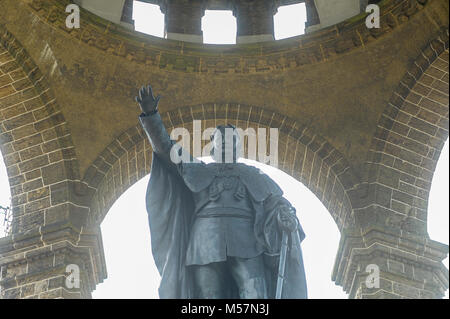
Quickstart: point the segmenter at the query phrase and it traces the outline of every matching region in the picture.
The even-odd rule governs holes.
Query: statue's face
[[[216,162],[220,162],[229,163],[236,162],[240,155],[240,149],[241,149],[239,133],[234,129],[230,127],[218,127],[214,135],[212,140],[213,146],[213,157]]]

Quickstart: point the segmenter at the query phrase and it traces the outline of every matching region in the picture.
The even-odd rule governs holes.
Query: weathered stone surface
[[[217,47],[154,39],[125,30],[86,13],[83,28],[69,33],[61,25],[65,18],[63,4],[56,0],[40,1],[4,0],[0,2],[0,146],[4,156],[13,196],[14,242],[0,243],[0,264],[16,251],[26,252],[30,258],[21,264],[7,265],[9,276],[23,276],[16,281],[2,282],[5,298],[23,298],[88,297],[96,282],[93,278],[103,278],[105,271],[98,242],[85,235],[86,227],[97,227],[115,200],[135,182],[150,172],[151,148],[137,121],[137,112],[132,100],[138,87],[150,78],[159,78],[159,83],[152,83],[164,96],[160,111],[167,127],[183,126],[191,130],[191,120],[200,119],[204,128],[224,122],[232,122],[244,127],[280,128],[280,168],[303,182],[326,206],[344,236],[336,264],[336,280],[354,298],[438,298],[448,283],[448,276],[439,265],[445,254],[445,248],[425,243],[427,199],[436,162],[448,133],[448,12],[448,3],[443,0],[420,1],[420,11],[415,1],[383,2],[382,30],[367,32],[362,15],[334,27],[292,39],[247,45]],[[95,258],[97,277],[90,268],[84,272],[87,287],[81,292],[70,293],[62,287],[62,277],[49,261],[63,267],[73,253],[63,249],[51,257],[36,248],[65,241],[95,248],[95,257],[78,250],[76,262]],[[362,285],[365,275],[355,270],[376,262],[383,270],[380,290],[368,291]],[[262,32],[255,23],[249,23],[244,33],[257,34]],[[431,280],[435,274],[443,277],[440,286]],[[41,273],[35,277],[26,272],[27,267]],[[172,19],[171,23],[179,29],[181,20]],[[399,244],[407,253],[393,252]],[[255,9],[246,15],[266,13]],[[32,26],[34,37],[28,36]],[[25,13],[19,17],[14,12]]]

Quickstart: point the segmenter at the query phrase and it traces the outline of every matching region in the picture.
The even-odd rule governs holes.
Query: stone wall
[[[435,165],[448,131],[448,0],[399,0],[382,2],[382,29],[367,30],[362,15],[321,31],[287,40],[231,46],[213,46],[160,39],[135,33],[82,10],[82,28],[76,31],[65,28],[65,6],[70,1],[4,0],[0,3],[0,147],[6,163],[13,200],[13,235],[0,239],[0,285],[2,298],[89,298],[92,290],[107,276],[99,225],[115,200],[134,183],[149,172],[151,160],[150,147],[138,123],[138,107],[133,100],[139,86],[149,81],[163,96],[160,107],[164,122],[169,129],[182,126],[190,130],[192,119],[201,120],[204,128],[231,121],[242,127],[275,127],[280,129],[279,167],[302,182],[321,199],[340,229],[342,237],[332,278],[353,298],[440,298],[448,286],[448,271],[441,263],[448,253],[448,247],[429,239],[426,232],[427,200]],[[380,268],[381,287],[367,289],[365,266],[376,264]],[[69,289],[64,282],[69,276],[66,266],[78,264],[82,281],[79,288]]]
[[[95,272],[104,272],[104,262],[102,252],[102,246],[99,231],[85,228],[89,210],[83,198],[86,189],[79,182],[79,172],[75,151],[66,122],[44,77],[19,42],[4,28],[0,26],[0,148],[3,155],[11,187],[13,220],[11,236],[0,239],[0,281],[2,298],[52,298],[61,297],[70,298],[89,297],[95,283],[103,280]],[[66,266],[75,263],[80,266],[83,285],[78,289],[71,291],[65,290]],[[103,269],[94,270],[95,266]]]
[[[362,298],[442,298],[449,285],[448,271],[442,263],[448,253],[448,246],[431,240],[427,232],[427,219],[428,199],[434,170],[442,148],[448,138],[449,122],[448,74],[449,66],[449,36],[447,30],[424,49],[408,70],[381,117],[370,150],[367,165],[367,181],[348,192],[354,211],[359,233],[351,231],[343,234],[333,276],[338,284],[342,284],[351,297]],[[380,289],[368,289],[365,282],[367,276],[366,267],[373,264],[380,268]]]

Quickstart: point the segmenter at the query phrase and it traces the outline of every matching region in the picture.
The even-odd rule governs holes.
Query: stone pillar
[[[38,230],[25,234],[18,234],[0,239],[0,299],[50,299],[61,298],[68,299],[91,298],[91,293],[95,288],[106,276],[106,271],[100,234],[98,230],[87,230],[80,231],[70,225],[66,224]]]
[[[123,7],[121,19],[122,26],[123,25],[129,26],[129,27],[134,29],[133,10],[133,0],[125,0]]]
[[[448,246],[423,236],[410,233],[384,225],[375,226],[371,226],[354,232],[346,232],[342,236],[332,278],[338,284],[349,294],[349,298],[364,299],[395,299],[399,298],[430,299],[442,298],[449,286],[449,279],[448,270],[442,262],[448,254]]]
[[[204,14],[205,9],[203,0],[165,0],[160,2],[161,11],[165,14],[165,31],[167,39],[189,42],[203,43],[203,34],[201,25],[201,21]]]
[[[271,0],[264,1],[254,0],[240,0],[233,2],[233,14],[237,20],[237,43],[253,43],[257,42],[270,41],[274,40],[274,22],[273,17],[276,11],[275,1]]]
[[[106,269],[99,226],[94,228],[90,215],[90,203],[94,190],[80,181],[79,166],[75,150],[68,127],[45,76],[41,72],[21,44],[4,26],[0,26],[0,54],[10,62],[0,63],[2,71],[10,81],[6,91],[0,92],[2,111],[9,107],[11,111],[7,113],[3,112],[1,120],[0,148],[6,164],[12,198],[11,202],[13,218],[12,222],[11,235],[0,239],[0,298],[90,298],[92,289],[106,277]],[[75,280],[67,283],[66,279]]]
[[[106,277],[106,268],[101,237],[100,228],[90,229],[77,226],[75,210],[64,206],[59,208],[57,221],[53,223],[28,232],[18,233],[0,239],[0,299],[17,299],[21,298],[34,299],[47,299],[62,298],[66,299],[91,298],[91,293]]]
[[[305,0],[306,13],[307,15],[307,20],[305,24],[305,32],[307,33],[314,30],[315,25],[320,25],[320,20],[316,6],[314,0]]]

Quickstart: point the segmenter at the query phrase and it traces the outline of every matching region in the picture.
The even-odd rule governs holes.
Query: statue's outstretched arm
[[[168,167],[177,171],[177,166],[171,161],[170,152],[175,142],[171,140],[167,131],[158,112],[158,103],[160,99],[160,96],[154,97],[151,86],[150,85],[142,87],[139,91],[139,96],[135,97],[140,106],[142,111],[139,117],[140,122],[146,133],[152,146],[153,150],[158,156],[162,160],[166,163]]]

